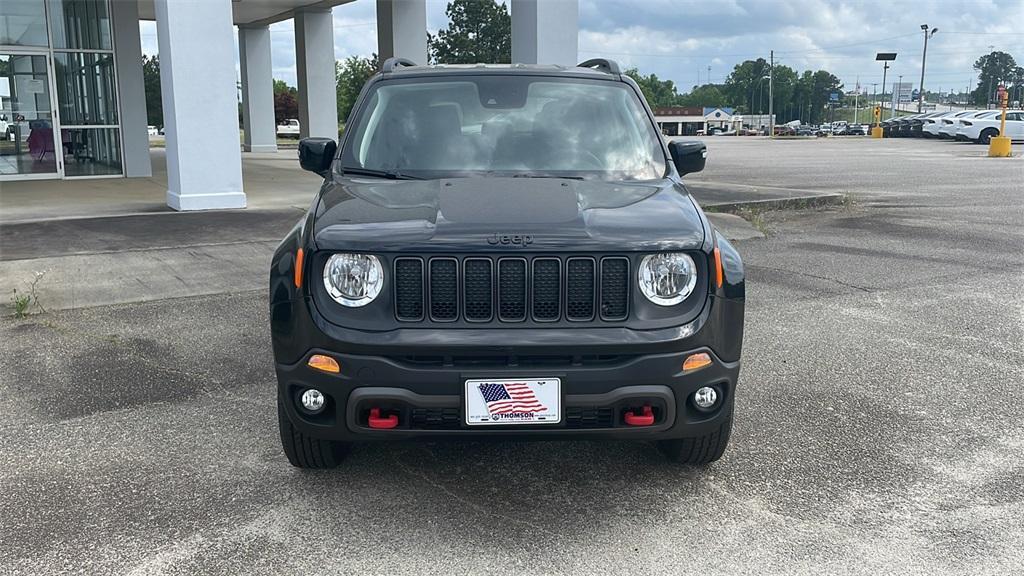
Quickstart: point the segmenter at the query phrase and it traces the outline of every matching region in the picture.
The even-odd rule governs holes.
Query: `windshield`
[[[609,180],[656,179],[666,174],[666,160],[660,139],[633,89],[621,82],[512,75],[503,75],[384,81],[377,83],[354,121],[342,157],[342,170],[369,170],[411,177],[432,178],[481,174],[594,178]]]

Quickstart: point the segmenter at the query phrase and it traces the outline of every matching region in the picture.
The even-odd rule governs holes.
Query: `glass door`
[[[61,176],[64,147],[70,145],[70,134],[65,139],[55,118],[47,53],[0,52],[0,179],[52,178]]]

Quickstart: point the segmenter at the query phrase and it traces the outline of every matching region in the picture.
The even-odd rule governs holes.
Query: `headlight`
[[[650,301],[658,305],[667,306],[678,304],[687,298],[692,292],[696,284],[697,273],[695,264],[691,257],[684,253],[664,253],[645,256],[640,264],[638,273],[639,285],[642,292]]]
[[[324,269],[324,286],[328,293],[336,302],[349,307],[360,307],[370,303],[377,297],[381,290],[384,280],[383,269],[377,257],[371,255],[353,254],[334,254],[328,260]]]

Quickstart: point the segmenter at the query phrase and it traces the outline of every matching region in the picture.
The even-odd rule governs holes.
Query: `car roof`
[[[492,75],[531,75],[612,80],[621,80],[622,76],[618,71],[617,65],[613,71],[575,66],[520,64],[482,64],[446,64],[424,65],[408,65],[396,66],[383,73],[384,78],[432,77],[449,75],[454,76]]]

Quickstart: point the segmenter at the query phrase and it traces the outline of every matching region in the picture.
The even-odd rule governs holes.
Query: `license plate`
[[[547,378],[545,379],[474,379],[465,382],[466,425],[511,425],[534,424],[556,424],[561,422],[561,405],[560,378]]]

